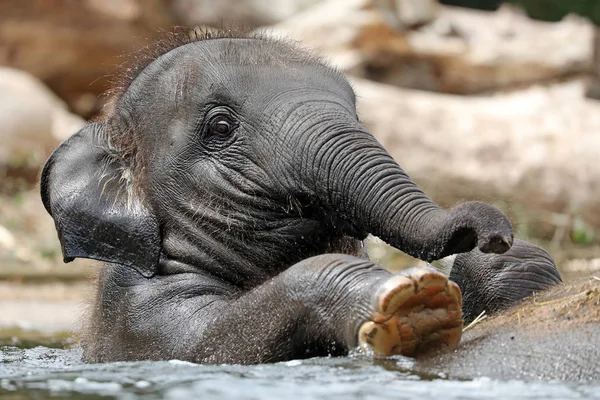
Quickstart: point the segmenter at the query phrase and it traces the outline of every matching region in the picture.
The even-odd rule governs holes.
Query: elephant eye
[[[235,112],[228,107],[221,105],[217,105],[206,112],[200,130],[201,140],[205,148],[211,150],[218,150],[228,146],[234,142],[236,138],[235,133],[239,125],[239,120]]]
[[[225,135],[229,134],[232,130],[232,124],[228,121],[224,119],[220,119],[216,121],[215,121],[212,126],[212,133],[219,135]]]

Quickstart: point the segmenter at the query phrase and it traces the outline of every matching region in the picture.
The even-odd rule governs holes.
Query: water
[[[79,350],[61,348],[55,341],[39,347],[33,342],[19,342],[0,346],[0,398],[23,399],[51,397],[65,399],[194,399],[325,399],[422,399],[426,398],[447,399],[600,399],[600,384],[547,382],[499,381],[486,378],[467,380],[452,380],[443,375],[429,375],[417,372],[413,361],[402,357],[378,360],[366,357],[322,358],[252,366],[230,365],[199,365],[176,360],[159,362],[124,362],[101,364],[82,364]]]

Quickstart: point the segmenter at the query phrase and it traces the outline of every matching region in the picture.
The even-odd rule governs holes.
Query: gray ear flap
[[[64,142],[54,151],[44,166],[41,177],[41,196],[46,209],[54,219],[61,245],[65,262],[71,262],[75,257],[87,258],[130,266],[146,277],[151,277],[156,273],[160,252],[160,236],[158,222],[151,210],[134,194],[123,174],[124,169],[117,158],[109,153],[109,142],[102,123],[91,123]]]

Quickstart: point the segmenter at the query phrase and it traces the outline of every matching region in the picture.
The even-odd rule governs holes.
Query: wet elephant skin
[[[407,279],[394,277],[397,287],[390,286],[391,273],[361,257],[361,242],[370,232],[411,255],[429,261],[475,249],[482,260],[508,251],[513,243],[512,227],[504,214],[484,202],[465,202],[446,212],[423,193],[358,120],[353,90],[341,74],[298,47],[281,41],[226,33],[209,35],[175,35],[157,47],[157,54],[130,68],[110,114],[88,125],[59,146],[47,161],[40,180],[43,203],[55,221],[66,263],[78,256],[104,261],[83,335],[84,359],[94,361],[176,358],[200,362],[256,363],[329,354],[344,354],[357,345],[359,328],[367,321],[377,321],[379,309],[395,302],[413,287],[417,297],[429,293],[425,301],[438,308],[437,292],[442,300],[441,312],[447,329],[461,327],[460,300],[453,286],[434,273],[418,273]],[[479,280],[477,290],[486,291],[488,282]],[[420,318],[420,326],[434,322]],[[497,263],[489,262],[487,268],[498,268]],[[432,333],[446,329],[435,325]]]

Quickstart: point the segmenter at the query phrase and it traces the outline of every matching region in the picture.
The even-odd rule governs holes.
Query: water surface
[[[431,375],[416,371],[413,360],[401,357],[382,360],[374,360],[365,356],[354,356],[339,358],[319,358],[273,364],[247,366],[237,365],[200,365],[175,360],[159,362],[122,362],[102,364],[82,364],[79,350],[65,348],[57,342],[47,342],[40,346],[31,341],[23,342],[15,339],[13,343],[0,343],[0,398],[21,399],[54,397],[68,399],[185,399],[200,398],[204,400],[219,399],[406,399],[600,399],[600,384],[548,382],[498,381],[486,378],[467,380],[452,379],[450,370],[448,374]]]

